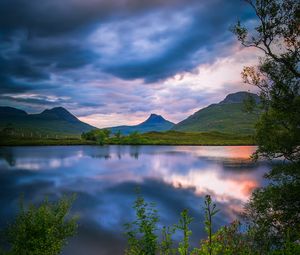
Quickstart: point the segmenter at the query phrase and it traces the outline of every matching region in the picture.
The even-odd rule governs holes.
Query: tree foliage
[[[22,202],[19,214],[13,223],[8,227],[7,234],[7,240],[10,247],[10,250],[2,254],[13,255],[53,255],[60,254],[63,248],[67,243],[67,238],[72,236],[76,233],[77,225],[77,217],[73,216],[70,216],[70,211],[72,203],[74,199],[63,198],[57,202],[50,202],[46,199],[39,207],[32,204],[26,210]]]
[[[111,132],[109,129],[95,129],[97,130],[92,130],[88,132],[85,133],[85,132],[82,133],[81,138],[85,140],[95,141],[99,144],[101,145],[105,144],[108,140],[110,136]]]
[[[257,126],[257,134],[256,138],[259,146],[256,156],[265,156],[272,158],[282,156],[290,160],[299,160],[300,126],[300,99],[299,95],[300,87],[299,80],[300,74],[299,70],[300,50],[300,14],[300,2],[292,0],[245,0],[251,6],[257,17],[257,25],[253,31],[250,31],[239,22],[232,29],[243,46],[256,48],[260,50],[264,53],[264,57],[262,57],[258,66],[244,67],[242,74],[244,82],[258,87],[265,111]]]
[[[269,185],[254,192],[246,208],[246,217],[252,229],[253,236],[258,246],[267,250],[278,249],[283,248],[287,235],[289,235],[289,240],[293,242],[300,239],[300,163],[295,163],[293,164],[280,164],[274,167],[266,176],[270,183]]]
[[[294,249],[295,242],[299,240],[300,198],[300,184],[299,180],[300,174],[300,86],[299,81],[300,39],[300,2],[292,0],[245,0],[256,14],[257,24],[254,31],[250,31],[239,22],[234,26],[233,31],[243,46],[258,48],[264,55],[257,66],[244,67],[242,74],[245,83],[253,85],[259,89],[264,108],[264,112],[256,126],[256,140],[259,146],[253,158],[263,157],[270,159],[278,158],[285,160],[283,164],[277,165],[266,176],[270,184],[254,192],[246,208],[246,215],[256,248],[263,254],[278,254],[282,251],[287,252],[281,254],[294,254],[290,249]]]

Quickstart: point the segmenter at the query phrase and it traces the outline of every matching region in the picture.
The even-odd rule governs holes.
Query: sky
[[[251,27],[255,24],[255,17],[249,6],[242,0],[82,0],[0,0],[0,106],[10,106],[25,110],[29,113],[36,113],[48,108],[63,106],[83,121],[98,127],[106,127],[124,124],[136,124],[144,120],[152,113],[160,114],[170,121],[179,122],[201,108],[222,100],[227,94],[239,91],[256,91],[242,83],[241,74],[243,66],[257,64],[259,53],[254,50],[242,48],[229,28],[239,20]]]

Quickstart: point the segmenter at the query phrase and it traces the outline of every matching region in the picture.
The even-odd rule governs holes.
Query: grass
[[[58,145],[93,145],[97,144],[95,142],[83,140],[79,138],[14,138],[10,137],[12,138],[1,138],[0,145],[1,146],[39,146]]]
[[[133,144],[156,145],[251,145],[255,144],[254,141],[253,136],[242,136],[217,132],[198,132],[193,133],[173,131],[169,131],[165,132],[151,132],[139,135],[133,142],[129,137],[123,137],[119,139],[113,138],[109,139],[111,144]]]
[[[166,132],[151,132],[143,134],[139,134],[133,138],[129,136],[124,136],[120,138],[112,137],[107,140],[104,144],[133,145],[202,145],[254,145],[254,140],[252,136],[242,136],[217,132],[210,132],[192,133],[173,131],[168,131]],[[34,145],[38,146],[49,145],[94,145],[98,144],[94,141],[83,140],[78,136],[74,136],[70,137],[47,138],[33,137],[0,137],[0,146],[13,146]]]

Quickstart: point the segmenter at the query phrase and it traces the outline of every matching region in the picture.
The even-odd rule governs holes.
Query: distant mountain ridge
[[[252,97],[256,103],[260,103],[259,97],[255,94],[243,91],[227,95],[224,100],[216,104],[212,104],[196,112],[184,120],[175,125],[172,129],[173,130],[185,132],[205,132],[216,131],[226,133],[239,134],[244,135],[253,134],[255,130],[255,124],[259,117],[259,110],[255,111],[252,113],[248,113],[244,111],[244,102],[248,97]]]
[[[124,135],[131,134],[129,133],[135,132],[144,133],[153,131],[157,131],[158,132],[170,130],[175,124],[165,119],[160,115],[154,114],[152,113],[145,121],[137,125],[129,126],[119,126],[107,128],[113,133],[117,133],[119,131]]]
[[[25,111],[11,107],[6,106],[2,106],[1,108],[0,106],[0,118],[17,116],[19,117],[23,117],[28,115]]]
[[[0,107],[0,130],[8,126],[8,125],[17,130],[22,130],[25,132],[37,132],[43,134],[47,134],[51,135],[55,134],[66,135],[79,135],[83,132],[86,132],[96,128],[88,124],[81,121],[63,107],[56,107],[51,109],[47,109],[42,112],[38,114],[29,114],[22,110],[17,109],[12,107],[8,107]]]
[[[54,107],[56,108],[48,109],[45,110],[41,113],[36,115],[41,118],[46,118],[54,120],[60,120],[62,119],[71,122],[77,122],[79,121],[77,118],[64,108],[62,107]]]
[[[186,132],[205,132],[216,131],[220,132],[244,135],[253,134],[255,124],[259,117],[259,110],[252,113],[246,113],[244,110],[244,105],[243,101],[250,96],[254,99],[257,104],[260,101],[258,95],[247,92],[238,92],[227,95],[223,100],[216,104],[212,104],[196,112],[184,120],[176,124],[163,118],[162,115],[152,114],[142,123],[133,126],[125,125],[107,128],[114,133],[120,131],[124,136],[134,132],[144,133],[153,131],[160,132],[171,130]],[[56,107],[51,109],[47,109],[38,114],[29,114],[22,110],[11,107],[4,106],[0,108],[0,130],[10,125],[15,129],[46,134],[79,135],[83,132],[87,132],[96,128],[88,124],[81,121],[63,107]]]

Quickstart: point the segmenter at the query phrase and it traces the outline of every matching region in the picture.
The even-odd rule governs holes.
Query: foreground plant
[[[77,217],[73,216],[70,216],[70,211],[74,198],[67,198],[65,197],[57,202],[51,202],[45,199],[42,204],[38,206],[31,204],[26,209],[22,202],[20,207],[20,211],[15,220],[8,228],[7,233],[7,240],[10,250],[6,252],[2,252],[2,254],[13,255],[55,255],[60,254],[63,248],[67,243],[67,239],[75,234],[77,229]]]
[[[227,226],[224,226],[213,232],[214,219],[219,211],[209,195],[205,196],[205,228],[208,238],[200,240],[200,246],[193,248],[190,242],[190,238],[193,232],[190,229],[190,225],[193,221],[186,209],[182,212],[179,222],[172,227],[162,227],[162,236],[158,236],[158,215],[152,204],[146,203],[140,193],[135,202],[134,207],[137,219],[132,223],[126,224],[128,243],[126,254],[131,255],[173,255],[177,254],[182,255],[258,255],[290,255],[298,254],[300,250],[300,244],[294,241],[295,234],[299,233],[299,229],[291,229],[285,236],[284,240],[280,246],[269,247],[269,243],[263,243],[267,240],[263,236],[268,234],[267,229],[262,229],[260,233],[262,238],[259,242],[257,239],[257,228],[252,226],[247,229],[247,225],[242,225],[237,219]],[[173,241],[173,234],[178,232],[184,237],[179,241]]]
[[[189,245],[190,247],[189,240],[190,235],[191,237],[192,232],[189,228],[189,225],[192,223],[193,219],[188,214],[188,210],[186,209],[181,213],[181,217],[179,221],[179,224],[175,225],[176,229],[181,231],[183,234],[183,240],[179,243],[178,250],[180,255],[188,255],[189,253]]]
[[[124,254],[135,255],[141,254],[146,255],[151,255],[155,254],[158,250],[158,237],[156,233],[157,229],[157,225],[158,219],[157,211],[154,206],[154,204],[150,204],[146,203],[143,197],[138,193],[138,196],[135,202],[133,207],[136,213],[136,219],[134,222],[125,224],[127,239],[128,237],[128,247]]]

